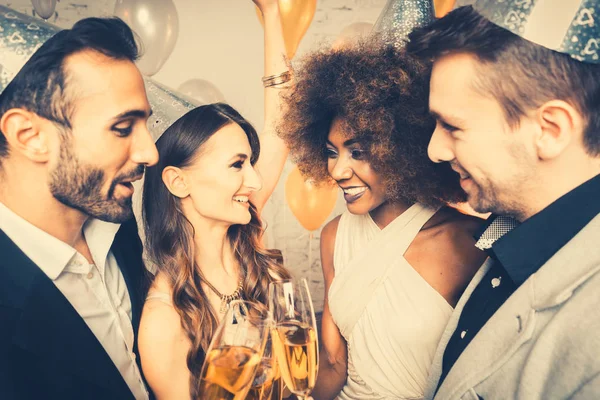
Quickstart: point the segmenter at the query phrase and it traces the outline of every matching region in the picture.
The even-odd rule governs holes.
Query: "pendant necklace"
[[[238,286],[232,294],[228,295],[223,294],[211,284],[208,280],[203,277],[201,277],[203,281],[217,296],[221,298],[221,305],[219,311],[223,315],[227,310],[231,301],[236,300],[241,298],[241,294],[243,289],[243,279],[240,278]]]

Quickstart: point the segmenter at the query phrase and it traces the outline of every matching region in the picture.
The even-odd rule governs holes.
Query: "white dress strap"
[[[169,294],[155,290],[150,290],[146,298],[146,301],[150,301],[154,300],[162,302],[171,306],[173,306],[172,299],[172,298]]]
[[[414,240],[425,224],[440,208],[432,208],[426,207],[417,203],[410,207],[405,213],[410,213],[406,216],[408,220],[401,230],[401,235],[398,235],[398,230],[396,227],[396,232],[391,233],[396,235],[396,242],[394,247],[396,248],[398,253],[404,255]],[[376,224],[371,217],[371,221],[376,225]],[[385,231],[389,225],[382,230]]]

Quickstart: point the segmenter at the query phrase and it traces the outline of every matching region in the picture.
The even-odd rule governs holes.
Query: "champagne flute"
[[[314,387],[316,381],[318,366],[318,346],[316,322],[313,306],[306,279],[299,280],[288,280],[271,283],[269,289],[269,307],[274,323],[271,336],[273,341],[273,345],[283,380],[288,389],[300,399],[306,399]]]
[[[282,400],[284,389],[284,383],[283,383],[280,371],[279,365],[277,363],[277,369],[275,378],[273,382],[272,389],[271,400]],[[275,360],[277,359],[276,355],[275,357],[274,355]]]
[[[245,399],[260,363],[269,333],[268,314],[267,308],[262,304],[240,300],[231,302],[212,339],[201,372],[201,377],[198,389],[199,398],[209,400],[241,400]]]
[[[272,344],[272,340],[269,334],[261,362],[256,372],[252,386],[245,400],[280,400],[281,396],[281,378],[276,358],[273,352]],[[272,324],[268,327],[271,328]]]

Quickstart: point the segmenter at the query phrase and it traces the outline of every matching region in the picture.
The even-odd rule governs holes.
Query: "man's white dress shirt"
[[[136,399],[148,399],[148,394],[135,360],[136,356],[133,351],[134,335],[132,323],[132,308],[127,286],[115,258],[110,249],[120,225],[89,218],[83,228],[84,236],[91,253],[94,263],[90,264],[84,256],[69,245],[36,227],[0,203],[0,228],[54,283],[82,318],[104,348],[123,377]]]

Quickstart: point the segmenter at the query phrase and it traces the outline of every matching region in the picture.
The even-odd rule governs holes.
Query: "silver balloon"
[[[53,15],[55,11],[57,0],[31,0],[33,6],[35,11],[39,16],[45,20],[49,19]]]
[[[172,0],[117,0],[114,14],[125,21],[139,37],[143,51],[142,57],[138,62],[138,66],[143,75],[152,76],[159,71],[174,49],[179,31],[179,24],[177,11]]]
[[[202,79],[190,79],[179,86],[178,91],[182,94],[187,96],[195,100],[200,104],[210,104],[224,101],[224,96],[216,86],[210,82]]]
[[[61,28],[24,14],[15,11],[0,4],[0,94],[3,91],[22,67],[42,44],[57,32],[61,30]],[[145,78],[146,91],[153,113],[148,122],[148,127],[155,140],[174,122],[184,114],[197,106],[197,101],[189,98],[149,78]]]

